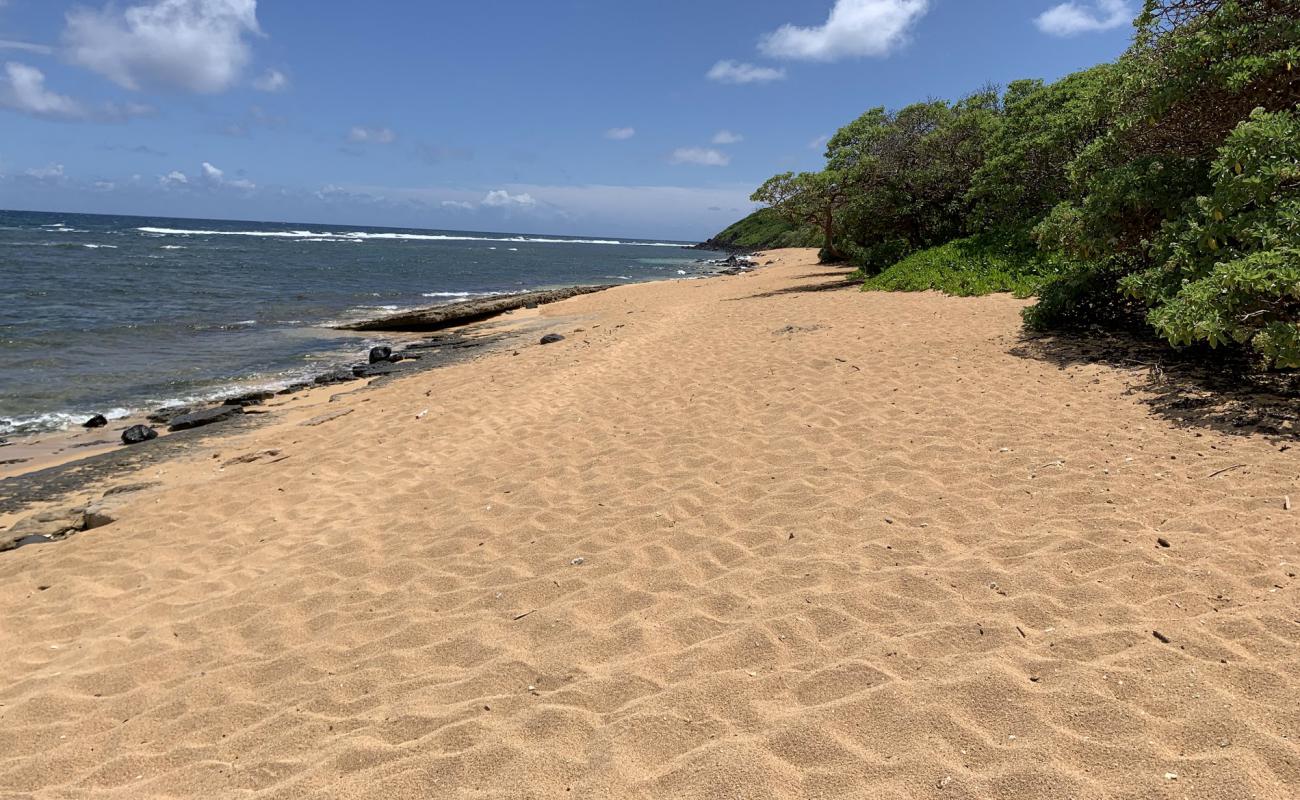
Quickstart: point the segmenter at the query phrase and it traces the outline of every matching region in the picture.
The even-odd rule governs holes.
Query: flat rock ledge
[[[615,285],[599,285],[595,286],[581,286],[525,292],[511,295],[480,298],[421,309],[402,312],[374,319],[337,326],[340,330],[363,331],[431,331],[484,320],[510,311],[552,303],[578,296],[608,290]]]

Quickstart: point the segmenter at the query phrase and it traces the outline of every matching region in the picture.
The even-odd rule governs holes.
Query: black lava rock
[[[269,391],[257,391],[227,398],[221,402],[225,405],[235,405],[242,406],[259,405],[275,396],[275,392]]]
[[[107,418],[101,414],[96,414],[82,424],[86,428],[90,429],[103,427],[107,426],[108,422]]]
[[[168,424],[171,420],[183,415],[190,413],[193,409],[188,406],[170,406],[159,409],[147,416],[148,421],[157,424]]]
[[[354,380],[358,377],[353,374],[353,370],[345,367],[340,367],[316,377],[314,382],[318,385],[328,385],[346,382]]]
[[[169,431],[176,431],[190,429],[222,421],[243,413],[243,407],[236,405],[223,405],[198,411],[175,418],[170,422]]]
[[[154,428],[143,425],[135,425],[124,431],[121,438],[124,444],[130,445],[142,443],[157,438],[158,434]]]
[[[544,336],[540,339],[540,344],[544,345],[549,344],[556,343],[566,340],[563,335],[551,333]]]
[[[369,352],[369,363],[373,364],[387,360],[391,357],[393,352],[391,347],[387,346],[378,346],[372,348]]]

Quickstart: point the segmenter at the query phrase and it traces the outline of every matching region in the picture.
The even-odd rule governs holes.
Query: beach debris
[[[1228,472],[1247,467],[1249,465],[1243,464],[1239,464],[1221,469],[1214,472],[1207,476],[1207,478],[1213,478],[1217,476]]]
[[[554,333],[543,335],[540,340],[540,344],[544,345],[548,344],[557,343],[565,340],[566,337],[562,335]]]
[[[90,429],[104,427],[108,425],[108,420],[103,414],[96,414],[82,423],[82,427]]]
[[[1164,774],[1164,778],[1171,781],[1173,780],[1177,780],[1178,776],[1175,772],[1167,772]]]
[[[350,408],[343,408],[335,411],[320,415],[302,422],[301,425],[307,427],[314,427],[347,415],[353,413],[354,409]]]
[[[243,405],[221,405],[197,411],[171,419],[168,430],[173,432],[195,428],[226,420],[244,413]]]
[[[1171,546],[1170,542],[1166,539],[1162,537],[1158,537],[1156,541],[1159,547],[1164,548],[1170,548]]]
[[[1167,644],[1171,643],[1171,639],[1156,629],[1152,631],[1154,638],[1163,643]]]
[[[1288,511],[1292,511],[1292,505],[1290,495],[1284,497],[1283,502],[1283,510]]]
[[[585,557],[577,557],[572,559],[570,563],[574,566],[582,566],[585,562]]]
[[[800,333],[812,332],[827,329],[828,326],[822,325],[787,325],[771,332],[774,335],[790,335]]]
[[[513,617],[513,621],[517,621],[529,616],[534,613],[535,613],[536,609],[534,609],[517,615]],[[530,690],[534,687],[529,686]]]
[[[251,463],[258,461],[265,458],[273,458],[280,455],[282,451],[278,449],[268,449],[240,455],[230,459],[223,463],[222,468],[237,465]]]
[[[154,428],[144,425],[135,425],[126,429],[122,434],[121,438],[123,443],[127,445],[139,444],[157,438],[158,434]]]
[[[421,411],[415,415],[415,419],[419,420],[424,418],[429,413],[429,409],[427,408]]]
[[[392,348],[388,346],[377,346],[370,349],[368,356],[368,363],[373,364],[388,360],[393,354]]]

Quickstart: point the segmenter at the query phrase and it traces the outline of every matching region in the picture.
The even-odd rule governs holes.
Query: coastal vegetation
[[[743,222],[750,247],[784,246],[792,239],[816,239],[824,259],[856,265],[867,289],[938,290],[961,295],[1006,291],[1039,298],[1025,313],[1027,325],[1039,329],[1099,325],[1145,325],[1175,346],[1201,345],[1247,349],[1266,368],[1300,368],[1300,19],[1292,0],[1146,0],[1131,47],[1118,59],[1049,83],[1029,79],[980,90],[955,102],[932,100],[893,110],[875,107],[839,130],[827,143],[825,168],[819,172],[775,175],[753,194],[767,208]]]
[[[742,251],[791,247],[812,247],[821,243],[816,231],[786,217],[773,208],[761,208],[725,229],[701,245],[703,249],[727,251],[738,250]]]

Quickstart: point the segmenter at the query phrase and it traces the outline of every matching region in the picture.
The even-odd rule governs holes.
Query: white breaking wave
[[[521,236],[503,237],[490,237],[463,235],[351,232],[319,232],[303,230],[285,231],[227,231],[178,229],[151,227],[142,227],[135,229],[142,233],[158,236],[236,236],[293,239],[311,241],[356,241],[379,240],[410,241],[475,241],[517,243],[614,245],[682,248],[686,246],[678,243],[591,239],[569,239]]]
[[[82,247],[92,249],[118,249],[118,246],[114,245],[90,244],[82,244]]]
[[[495,296],[505,294],[501,292],[477,292],[461,291],[459,292],[434,292],[422,293],[422,297],[433,298],[461,298],[480,297]]]

